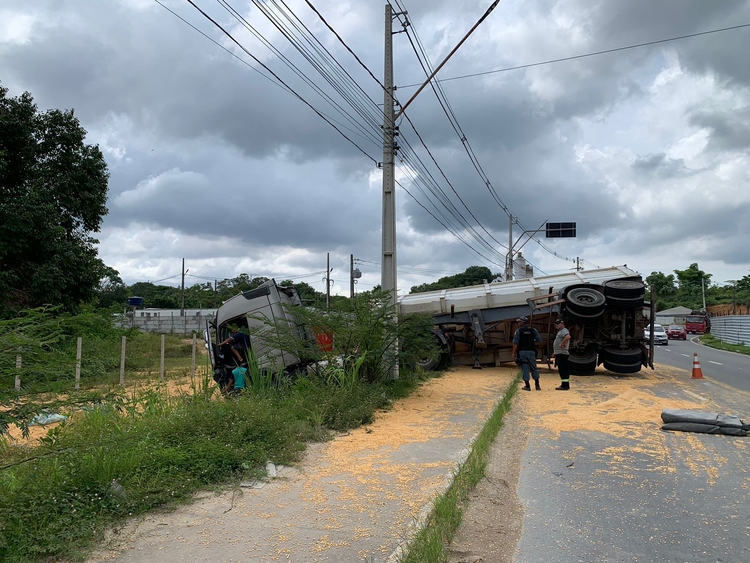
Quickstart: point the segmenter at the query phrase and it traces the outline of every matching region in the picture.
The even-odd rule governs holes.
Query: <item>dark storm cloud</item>
[[[750,104],[742,108],[732,111],[712,111],[700,110],[693,113],[690,117],[690,123],[697,127],[710,129],[710,148],[717,150],[741,150],[750,148]]]
[[[637,157],[633,162],[631,166],[636,172],[652,174],[662,178],[676,178],[689,175],[697,172],[687,168],[683,159],[669,159],[664,152],[641,157]]]

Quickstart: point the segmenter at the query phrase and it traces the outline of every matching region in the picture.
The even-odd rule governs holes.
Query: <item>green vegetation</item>
[[[709,347],[736,352],[745,355],[750,355],[750,346],[744,345],[738,345],[726,343],[710,334],[706,334],[699,337],[701,343]]]
[[[108,175],[106,163],[99,147],[85,144],[86,133],[72,111],[54,110],[39,112],[29,92],[17,97],[7,97],[8,89],[0,86],[0,219],[0,316],[9,316],[21,309],[53,303],[73,312],[81,303],[91,299],[107,269],[97,255],[96,240],[89,235],[99,230],[103,216],[107,213],[106,204]]]
[[[320,373],[298,378],[271,389],[256,390],[252,386],[237,398],[218,397],[214,383],[207,379],[194,382],[191,393],[171,397],[164,386],[131,394],[115,393],[97,405],[69,411],[70,420],[50,432],[41,445],[31,450],[0,439],[0,560],[23,562],[42,561],[63,556],[82,560],[88,548],[102,538],[103,531],[129,517],[154,508],[186,501],[199,489],[261,477],[266,460],[289,465],[298,459],[307,441],[322,439],[332,431],[341,431],[371,422],[374,412],[414,389],[420,380],[413,375],[389,382],[372,383],[324,370]]]
[[[499,274],[493,274],[487,267],[479,266],[471,266],[464,271],[464,273],[454,275],[441,278],[436,282],[423,284],[412,287],[410,293],[420,293],[430,291],[463,287],[481,284],[485,282],[489,282],[501,275]]]
[[[507,389],[503,399],[498,405],[474,442],[466,460],[457,471],[449,489],[434,502],[434,507],[425,526],[419,531],[409,547],[406,555],[401,559],[402,563],[443,563],[449,560],[447,548],[460,524],[462,519],[463,510],[469,500],[469,494],[485,475],[491,447],[503,425],[504,417],[511,407],[512,400],[518,388],[519,377]]]
[[[663,310],[678,306],[682,306],[697,310],[703,309],[703,294],[705,289],[705,301],[707,307],[722,304],[750,305],[750,275],[745,276],[739,280],[725,281],[723,286],[711,282],[712,275],[700,270],[696,262],[684,270],[674,270],[676,276],[672,274],[666,275],[661,272],[652,272],[645,280],[648,284],[653,285],[656,297],[655,302],[657,311]]]

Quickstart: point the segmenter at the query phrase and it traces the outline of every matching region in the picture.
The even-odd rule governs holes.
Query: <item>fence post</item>
[[[195,377],[196,359],[196,352],[197,340],[196,335],[197,334],[193,333],[192,346],[192,354],[191,373],[191,377],[193,378]]]
[[[22,362],[21,355],[17,355],[16,362],[15,388],[16,391],[20,391],[21,387],[20,378],[20,373],[22,365]]]
[[[75,370],[75,389],[79,391],[80,385],[81,361],[82,349],[82,337],[78,337],[77,340],[76,365]]]
[[[165,335],[161,333],[161,347],[160,370],[160,376],[161,380],[164,380],[165,366]]]
[[[125,368],[126,346],[126,336],[122,336],[121,351],[120,377],[120,385],[124,385],[125,381]]]

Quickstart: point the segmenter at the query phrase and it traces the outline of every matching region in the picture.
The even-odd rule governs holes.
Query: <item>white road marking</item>
[[[721,363],[713,361],[709,361],[709,363],[716,364],[716,365],[720,365],[720,366],[724,364],[722,363]]]
[[[690,357],[690,355],[686,354],[680,354],[686,357]]]

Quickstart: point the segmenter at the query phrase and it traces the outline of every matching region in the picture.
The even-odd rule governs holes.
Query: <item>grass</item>
[[[505,414],[510,410],[511,402],[517,391],[520,377],[510,385],[503,398],[497,406],[471,447],[468,457],[457,471],[451,485],[446,492],[436,499],[426,524],[416,535],[409,545],[407,553],[400,559],[401,563],[445,563],[448,559],[447,548],[454,536],[461,522],[464,508],[468,502],[469,494],[485,475],[490,449],[499,431],[502,427]]]
[[[731,344],[724,342],[710,334],[705,334],[699,337],[699,341],[703,344],[709,347],[718,349],[731,351],[746,355],[750,355],[750,346]]]
[[[250,388],[237,398],[220,397],[212,380],[206,378],[195,382],[190,392],[177,396],[169,393],[166,385],[120,393],[104,403],[69,412],[71,419],[50,431],[39,446],[32,448],[14,445],[0,435],[0,560],[28,563],[61,559],[80,561],[102,539],[105,530],[122,524],[126,518],[160,507],[168,508],[190,500],[197,491],[259,477],[264,473],[265,463],[291,464],[298,460],[307,442],[326,438],[333,431],[342,431],[371,422],[376,411],[411,393],[419,385],[418,377],[404,377],[398,381],[375,383],[320,375],[288,381],[273,390]]]

